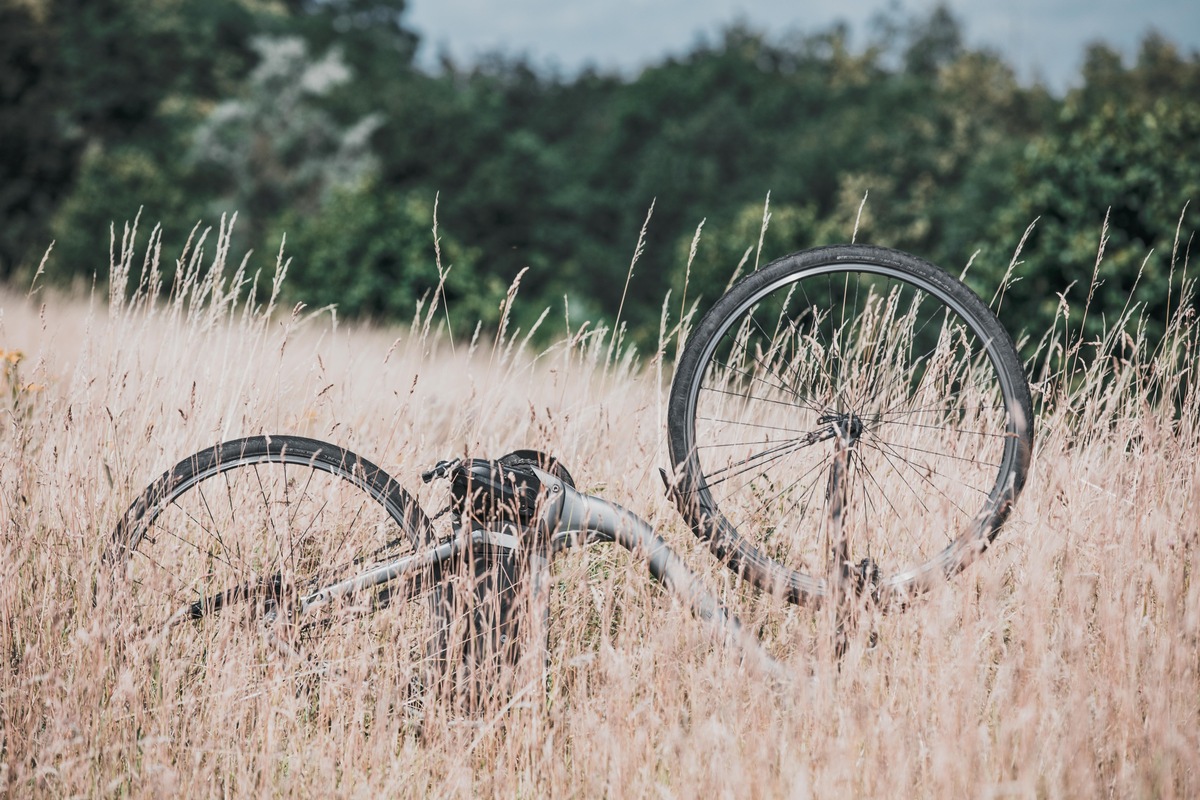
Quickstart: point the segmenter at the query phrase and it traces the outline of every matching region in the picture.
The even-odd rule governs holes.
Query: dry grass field
[[[188,257],[194,282],[171,302],[125,287],[158,257],[144,236],[116,257],[114,293],[67,297],[45,291],[0,293],[0,788],[13,796],[335,796],[1176,797],[1200,797],[1200,413],[1196,322],[1178,319],[1166,348],[1149,353],[1132,332],[1100,345],[1071,338],[1083,309],[1069,309],[1029,365],[1040,415],[1031,478],[1010,522],[987,557],[904,612],[877,621],[878,647],[859,635],[838,665],[825,616],[759,595],[740,584],[694,540],[661,490],[656,468],[668,465],[664,418],[671,360],[612,347],[605,332],[585,329],[543,350],[509,328],[499,339],[453,340],[440,332],[444,309],[420,310],[412,327],[393,329],[338,324],[331,312],[277,308],[263,295],[248,306],[233,259],[214,234]],[[184,456],[222,440],[259,433],[289,433],[333,441],[371,459],[416,493],[420,472],[442,458],[536,446],[560,456],[581,486],[640,513],[761,637],[788,675],[769,681],[648,579],[643,563],[600,545],[556,561],[549,681],[499,693],[476,715],[428,703],[419,722],[407,708],[413,643],[400,611],[342,642],[336,670],[302,676],[286,657],[212,666],[200,676],[181,667],[170,636],[140,631],[105,578],[100,556],[124,509],[145,485]],[[420,499],[432,513],[439,499],[421,487]]]

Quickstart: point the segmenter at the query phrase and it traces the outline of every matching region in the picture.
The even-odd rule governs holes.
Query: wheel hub
[[[849,443],[855,442],[862,436],[865,426],[861,417],[856,414],[849,412],[845,413],[834,413],[822,415],[818,419],[818,423],[822,425],[831,425],[838,435]]]

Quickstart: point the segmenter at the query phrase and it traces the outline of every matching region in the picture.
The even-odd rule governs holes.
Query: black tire
[[[370,567],[414,552],[432,538],[430,523],[413,498],[381,468],[345,449],[315,440],[290,436],[256,436],[222,443],[184,459],[147,487],[118,523],[106,555],[124,588],[123,603],[138,630],[169,632],[172,652],[186,662],[194,676],[203,676],[213,667],[244,669],[246,664],[262,664],[264,640],[287,653],[329,663],[341,657],[340,647],[367,648],[369,644],[353,626],[380,625],[365,621],[392,598],[397,587],[389,585],[332,602],[301,622],[294,618],[299,599],[337,580],[359,574]],[[414,614],[428,629],[428,610],[413,602],[391,625],[412,627]],[[325,649],[313,652],[316,640]]]
[[[861,564],[882,605],[900,601],[960,571],[993,541],[1025,482],[1031,455],[1032,413],[1029,386],[1011,338],[984,302],[951,275],[909,254],[877,247],[845,245],[800,252],[777,260],[740,280],[705,314],[690,337],[676,369],[669,400],[669,447],[676,474],[676,503],[694,531],[731,568],[765,590],[781,593],[793,602],[820,601],[830,590],[829,487],[840,485],[840,526],[849,540],[849,564]],[[832,472],[838,445],[843,446],[843,473]],[[844,483],[829,483],[832,474],[844,474]]]

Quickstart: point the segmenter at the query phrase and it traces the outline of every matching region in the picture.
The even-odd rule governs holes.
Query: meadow
[[[1194,797],[1200,795],[1200,430],[1198,325],[1179,299],[1164,343],[1151,345],[1140,333],[1136,304],[1098,340],[1079,337],[1085,304],[1064,305],[1027,364],[1038,410],[1033,471],[1012,517],[987,557],[904,612],[876,620],[877,646],[860,634],[840,661],[833,656],[826,616],[753,592],[725,570],[691,534],[661,490],[656,469],[666,465],[666,398],[678,335],[665,327],[658,353],[636,353],[603,328],[583,327],[546,346],[510,326],[465,340],[445,334],[447,310],[430,297],[404,328],[340,323],[332,310],[280,308],[267,277],[256,297],[222,230],[184,245],[129,230],[115,241],[110,288],[64,294],[38,288],[0,292],[0,760],[0,786],[10,796],[547,796]],[[556,561],[548,682],[494,697],[477,715],[428,704],[418,725],[404,708],[411,651],[403,631],[381,625],[374,636],[347,637],[337,670],[299,681],[286,659],[235,665],[190,683],[180,678],[170,636],[148,636],[131,623],[119,591],[104,591],[102,554],[123,511],[147,483],[184,456],[220,441],[260,433],[289,433],[333,441],[374,461],[416,493],[421,472],[442,458],[536,447],[558,455],[585,492],[599,493],[647,518],[700,576],[760,637],[788,674],[772,681],[698,622],[627,554],[598,546]],[[1177,299],[1190,286],[1183,249],[1173,256]],[[159,265],[178,261],[179,282],[163,287]]]

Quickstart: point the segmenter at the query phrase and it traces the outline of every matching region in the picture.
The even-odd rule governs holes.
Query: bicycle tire
[[[292,436],[255,436],[221,443],[185,458],[149,485],[131,505],[114,530],[105,558],[125,580],[125,599],[138,629],[172,631],[172,652],[189,654],[194,674],[203,666],[231,661],[230,647],[260,649],[261,641],[236,633],[256,627],[248,622],[272,619],[271,641],[282,649],[329,661],[345,653],[312,655],[313,641],[331,639],[335,620],[350,624],[389,604],[397,587],[387,585],[328,604],[316,618],[293,625],[298,599],[341,578],[359,574],[370,567],[416,551],[432,539],[431,523],[411,496],[384,470],[346,449],[316,440]],[[421,614],[421,626],[429,629],[428,612],[413,602],[408,612]],[[366,647],[364,640],[341,628],[344,640],[356,639],[356,648]],[[244,653],[240,663],[260,663],[263,659]],[[410,584],[405,590],[414,595],[419,587]]]
[[[850,564],[859,557],[881,607],[906,599],[961,571],[994,540],[1024,485],[1030,463],[1033,428],[1030,389],[1012,339],[989,308],[961,282],[930,263],[900,251],[864,245],[838,245],[790,254],[741,279],[702,316],[679,359],[668,400],[669,450],[675,472],[674,499],[691,528],[733,570],[764,590],[780,593],[794,603],[822,601],[833,589],[814,565],[828,562],[830,538],[813,528],[828,527],[832,441],[846,448],[844,498],[848,515],[838,512],[838,525],[849,525]],[[981,509],[964,499],[982,497]]]

